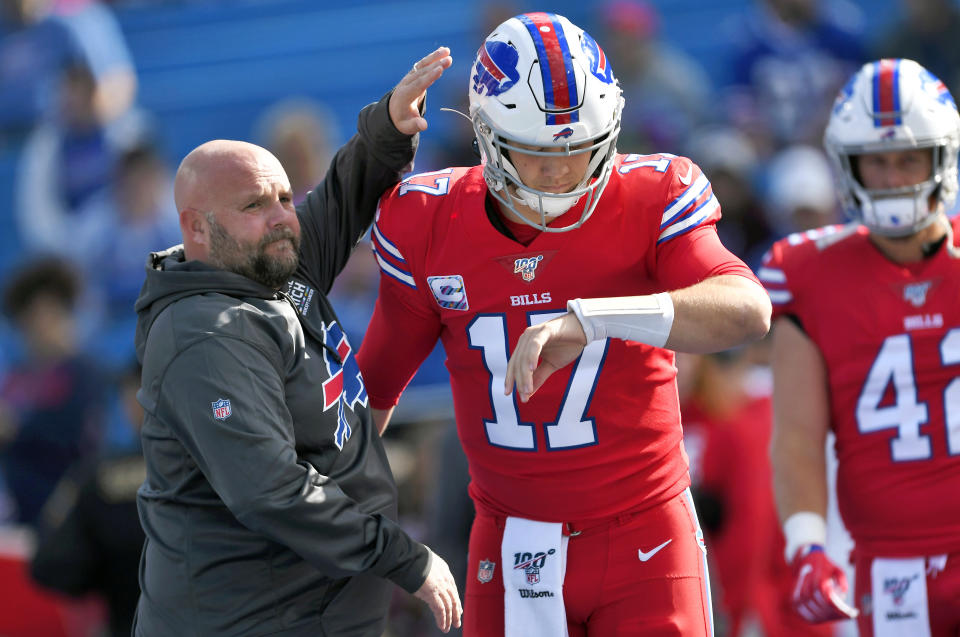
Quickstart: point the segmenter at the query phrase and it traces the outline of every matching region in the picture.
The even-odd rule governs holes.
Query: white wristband
[[[787,563],[791,562],[799,548],[807,544],[825,545],[827,532],[825,519],[819,514],[807,511],[793,513],[783,524],[783,530],[786,542],[785,555]]]
[[[664,346],[670,334],[674,318],[674,307],[670,295],[666,292],[656,294],[640,296],[582,299],[578,298],[568,301],[567,309],[575,314],[583,327],[588,342],[612,337],[639,342],[658,347]]]

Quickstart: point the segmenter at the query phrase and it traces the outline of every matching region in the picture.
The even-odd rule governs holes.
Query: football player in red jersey
[[[787,542],[786,553],[795,570],[794,606],[813,623],[857,616],[861,636],[956,636],[960,630],[960,509],[952,504],[960,487],[960,256],[957,246],[957,222],[946,215],[956,198],[960,119],[955,104],[944,84],[913,60],[885,59],[865,64],[838,95],[825,135],[825,146],[841,179],[841,195],[855,222],[787,237],[774,245],[759,273],[774,305],[773,355],[775,427],[773,453],[777,499]],[[855,595],[849,604],[842,570],[824,555],[826,506],[825,437],[831,428],[836,437],[838,506],[854,542]]]
[[[470,538],[463,632],[468,637],[587,635],[711,635],[712,621],[702,537],[689,494],[672,350],[700,352],[725,349],[763,336],[769,327],[770,301],[750,270],[720,244],[715,226],[721,211],[706,176],[688,159],[667,154],[617,154],[622,94],[601,47],[562,15],[530,12],[505,21],[482,43],[469,77],[470,114],[483,164],[414,175],[384,196],[373,231],[375,252],[382,272],[379,297],[359,355],[370,401],[382,431],[404,387],[439,338],[445,346],[459,436],[469,462],[475,517]]]

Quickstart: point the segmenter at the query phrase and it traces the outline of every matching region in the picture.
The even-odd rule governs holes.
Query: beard
[[[216,267],[242,275],[274,290],[281,289],[297,269],[300,240],[289,227],[278,228],[270,232],[255,244],[238,241],[228,233],[224,227],[217,223],[212,214],[208,214],[207,219],[211,229],[211,240],[209,258]],[[292,247],[292,254],[280,256],[271,256],[265,251],[271,243],[281,240],[288,240]]]

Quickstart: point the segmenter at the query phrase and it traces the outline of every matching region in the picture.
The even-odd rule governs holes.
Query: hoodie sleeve
[[[358,131],[335,155],[324,179],[298,208],[302,230],[301,269],[324,293],[329,292],[335,277],[345,265],[353,249],[369,227],[374,217],[380,196],[400,180],[403,173],[411,170],[420,134],[410,136],[399,132],[391,122],[388,107],[392,90],[378,102],[365,107],[358,116]]]
[[[431,558],[429,549],[411,539],[396,523],[383,516],[367,514],[328,477],[320,474],[311,464],[298,460],[291,416],[284,402],[285,388],[275,356],[270,356],[256,345],[236,337],[213,336],[192,345],[176,356],[163,375],[161,398],[157,408],[223,503],[245,527],[288,547],[330,577],[343,577],[368,572],[391,580],[409,592],[415,592],[425,580]]]

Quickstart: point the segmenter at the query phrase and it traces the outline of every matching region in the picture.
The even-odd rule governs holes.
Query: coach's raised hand
[[[422,116],[421,109],[427,88],[435,82],[452,63],[449,47],[440,47],[414,64],[411,69],[395,87],[389,103],[389,114],[394,125],[400,132],[411,135],[427,129],[427,120]]]

